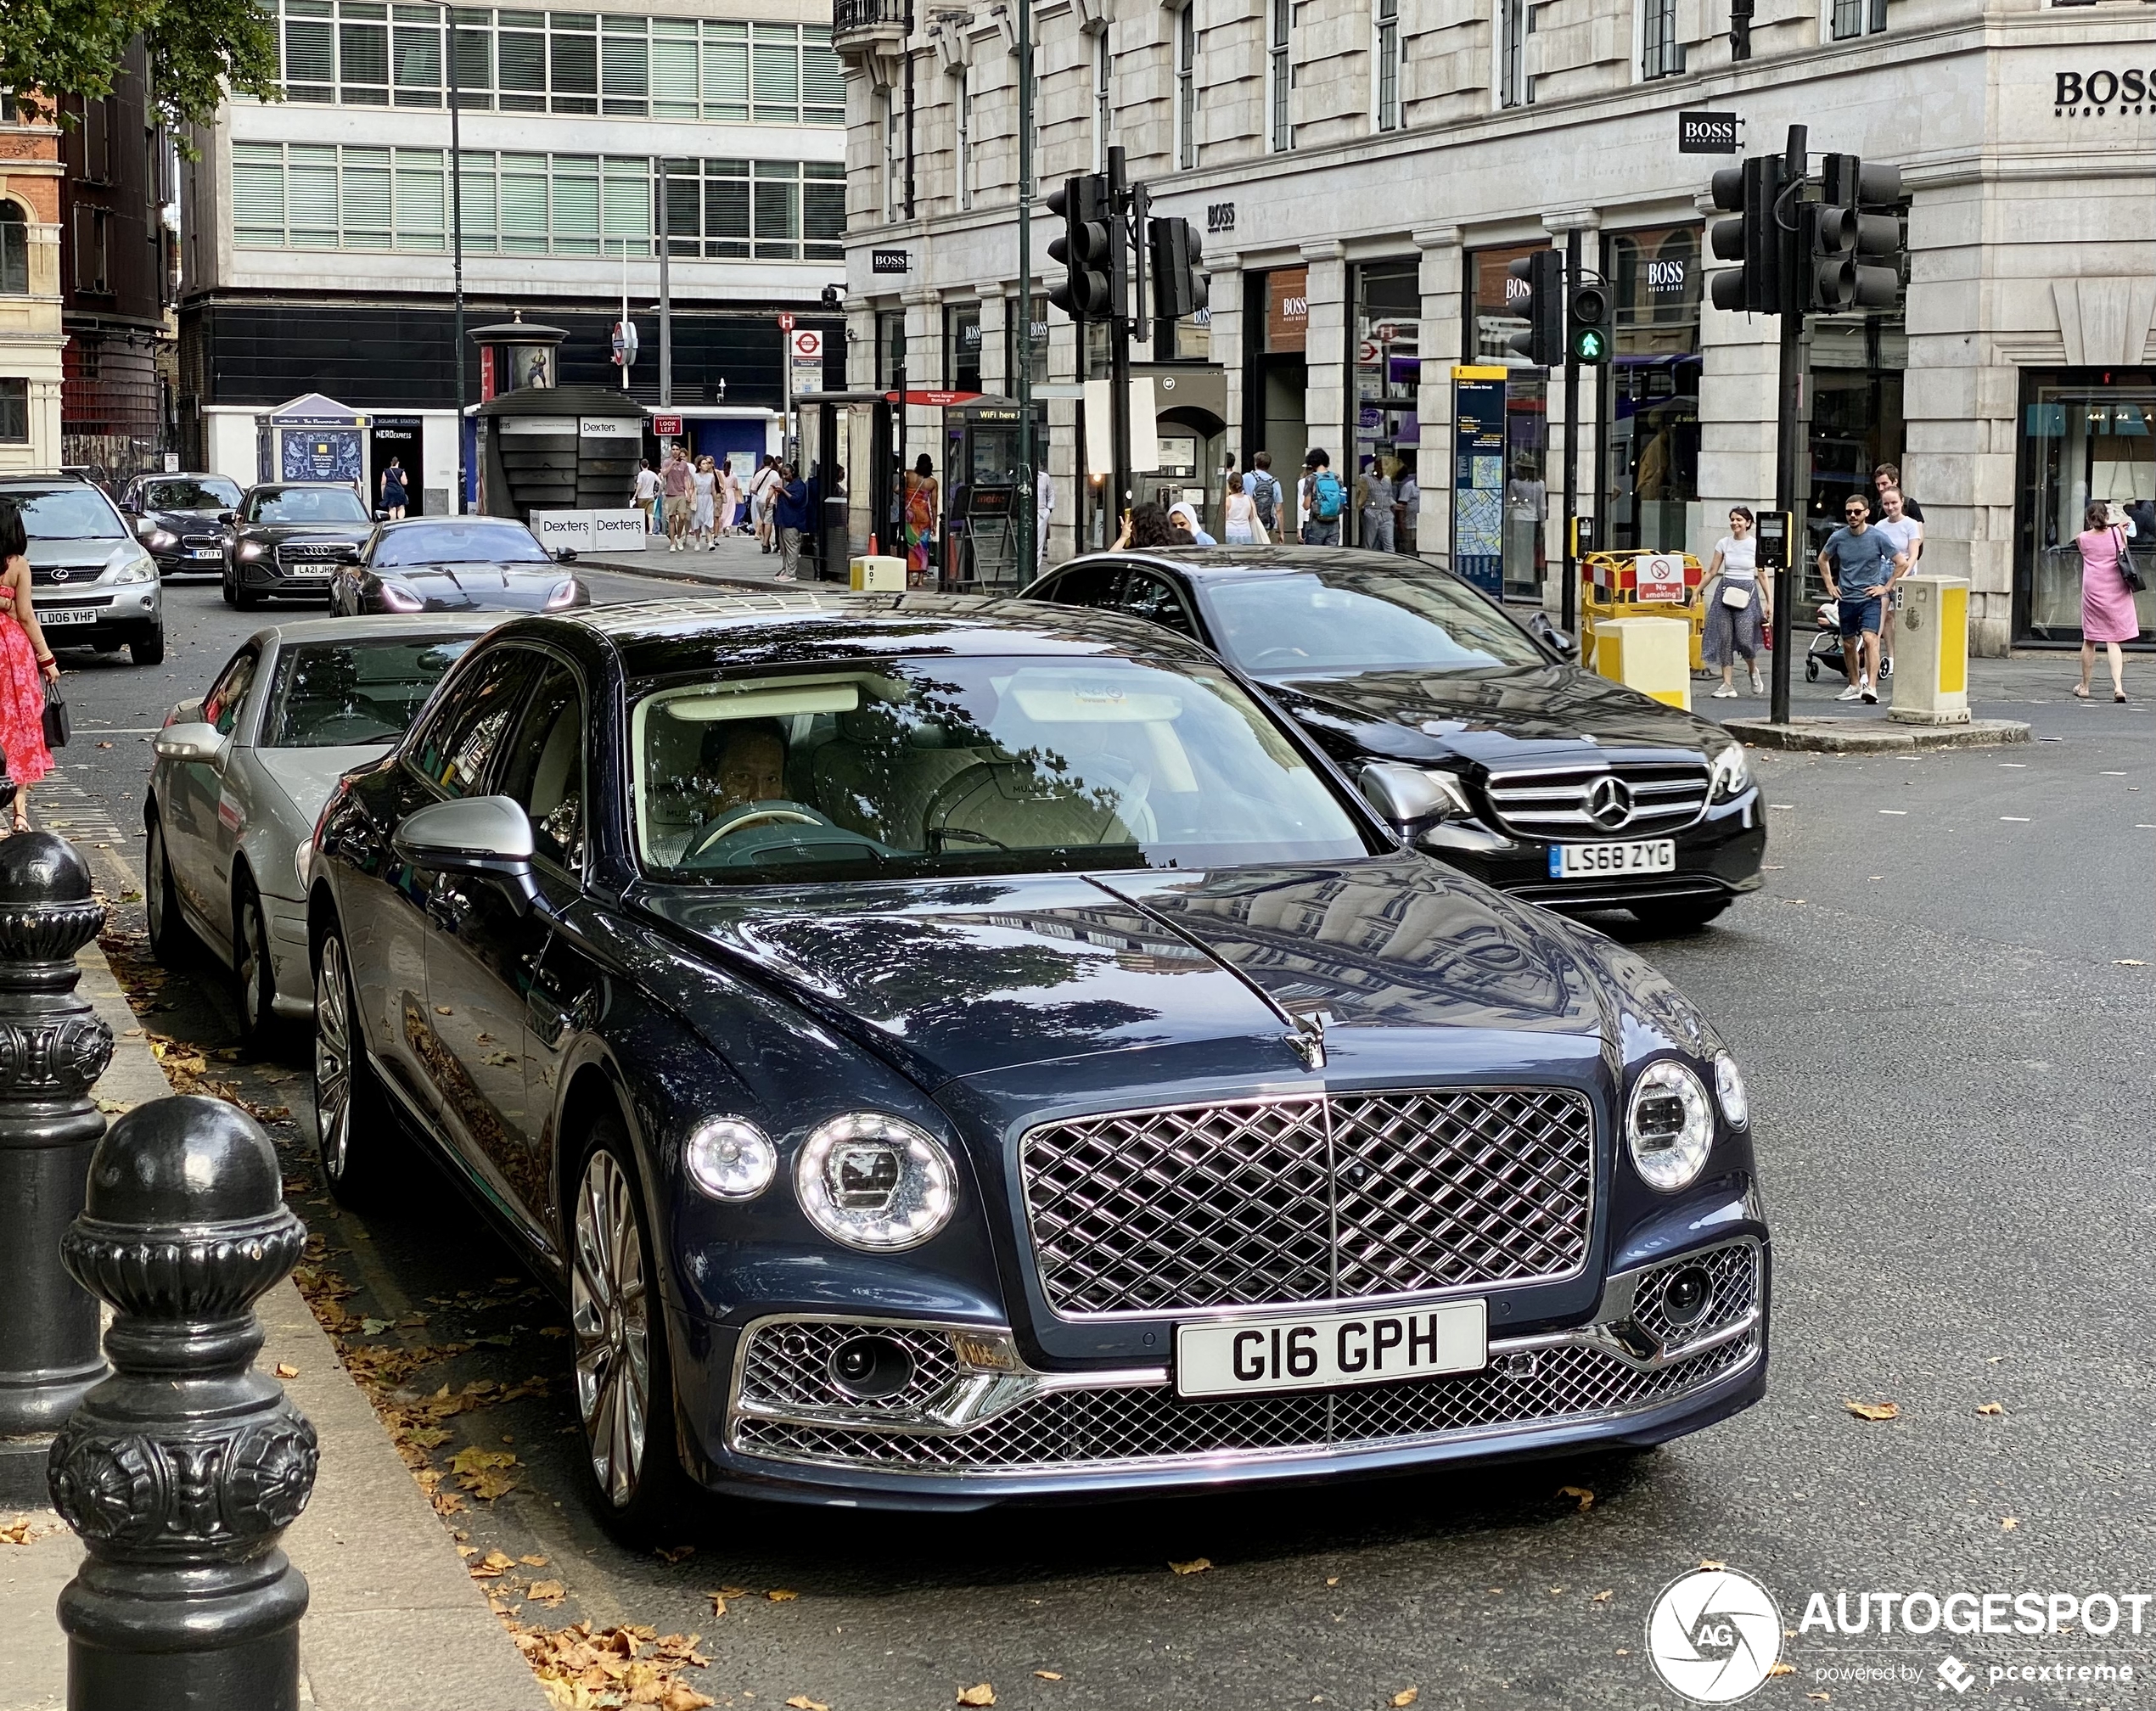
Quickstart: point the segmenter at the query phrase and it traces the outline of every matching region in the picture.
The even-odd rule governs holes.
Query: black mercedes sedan
[[[1726,1417],[1764,1394],[1770,1265],[1743,1076],[1710,1022],[1631,951],[1414,854],[1394,833],[1442,806],[1424,771],[1381,763],[1352,784],[1312,741],[1198,646],[1130,620],[1005,599],[803,592],[607,607],[507,621],[466,652],[396,750],[344,776],[316,832],[307,914],[317,1009],[314,1099],[325,1179],[341,1198],[410,1192],[398,1117],[565,1299],[592,1502],[625,1535],[679,1529],[689,1485],[807,1501],[920,1507],[1274,1482],[1662,1441]]]
[[[236,512],[228,514],[232,530],[222,586],[225,603],[251,610],[267,597],[323,600],[337,564],[356,559],[373,525],[373,517],[352,485],[330,482],[277,482],[249,488]]]
[[[1704,925],[1759,884],[1766,835],[1762,805],[1742,745],[1718,726],[1569,664],[1553,639],[1536,635],[1470,584],[1439,567],[1390,555],[1323,547],[1233,547],[1092,554],[1061,565],[1030,586],[1025,597],[1131,614],[1200,642],[1255,681],[1344,767],[1384,760],[1421,767],[1446,799],[1446,811],[1419,836],[1421,848],[1484,881],[1545,906],[1577,910],[1625,909],[1653,929],[1682,932]]]
[[[223,575],[227,548],[224,516],[239,508],[244,498],[239,485],[225,477],[206,473],[141,474],[125,484],[118,502],[165,579],[191,574],[219,578]]]
[[[338,568],[329,592],[330,609],[336,614],[559,610],[591,604],[587,585],[564,569],[524,524],[512,518],[469,517],[415,519],[384,523],[376,529],[356,561]]]

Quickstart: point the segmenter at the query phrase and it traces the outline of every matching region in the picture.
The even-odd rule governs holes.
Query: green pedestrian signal
[[[1598,365],[1607,362],[1608,351],[1606,337],[1599,328],[1587,328],[1580,330],[1575,338],[1572,353],[1575,360],[1584,364]]]
[[[1610,356],[1611,300],[1608,287],[1599,282],[1575,282],[1569,294],[1566,320],[1568,354],[1571,361],[1586,367],[1608,364]]]

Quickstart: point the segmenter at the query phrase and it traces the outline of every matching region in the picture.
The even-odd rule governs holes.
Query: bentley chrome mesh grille
[[[1514,1283],[1571,1276],[1585,1265],[1590,1233],[1594,1139],[1590,1103],[1575,1090],[1463,1088],[1256,1101],[1068,1119],[1029,1130],[1019,1144],[1025,1195],[1042,1287],[1053,1310],[1065,1317],[1284,1304]]]
[[[1634,1293],[1633,1321],[1665,1349],[1679,1349],[1750,1314],[1758,1296],[1758,1248],[1748,1243],[1738,1243],[1690,1256],[1641,1276]],[[1712,1286],[1709,1298],[1698,1316],[1682,1327],[1668,1319],[1663,1299],[1665,1289],[1678,1271],[1697,1266],[1705,1271]]]
[[[1661,1369],[1639,1369],[1601,1349],[1575,1343],[1538,1352],[1528,1370],[1489,1369],[1454,1377],[1204,1404],[1180,1401],[1167,1385],[1049,1392],[969,1432],[930,1433],[818,1426],[736,1416],[735,1444],[744,1453],[819,1463],[949,1472],[1067,1467],[1075,1464],[1147,1462],[1225,1454],[1355,1447],[1642,1409],[1723,1377],[1749,1362],[1759,1346],[1757,1332]]]

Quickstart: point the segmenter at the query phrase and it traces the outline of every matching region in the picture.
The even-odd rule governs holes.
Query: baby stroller
[[[1806,682],[1817,682],[1823,668],[1839,676],[1848,674],[1839,629],[1839,603],[1832,599],[1821,602],[1816,612],[1816,632],[1808,648],[1805,660]],[[1881,680],[1893,677],[1891,659],[1882,660]],[[1895,592],[1894,604],[1899,604],[1899,591]]]

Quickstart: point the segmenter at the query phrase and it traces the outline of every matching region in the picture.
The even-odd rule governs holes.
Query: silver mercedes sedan
[[[304,620],[260,629],[233,654],[201,698],[174,706],[154,742],[155,758],[145,804],[145,895],[154,951],[166,967],[182,967],[206,950],[235,974],[244,1038],[255,1043],[279,1021],[311,1018],[313,988],[306,923],[306,861],[315,824],[335,782],[345,771],[377,758],[409,728],[449,664],[507,614]]]

